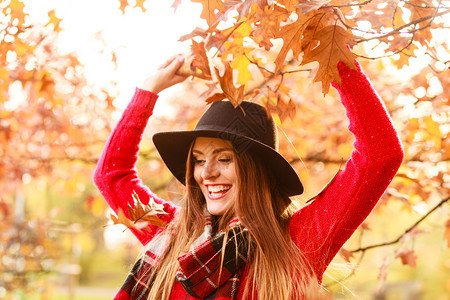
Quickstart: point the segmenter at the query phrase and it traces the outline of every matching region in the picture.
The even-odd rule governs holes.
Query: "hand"
[[[158,71],[148,77],[144,82],[142,86],[142,89],[156,93],[160,93],[159,92],[185,80],[189,76],[185,76],[176,74],[177,70],[183,65],[185,59],[184,56],[177,56],[172,58],[165,62],[162,66],[158,68]]]

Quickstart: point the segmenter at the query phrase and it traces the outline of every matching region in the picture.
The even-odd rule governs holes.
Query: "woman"
[[[215,103],[204,114],[193,131],[156,133],[153,139],[159,153],[173,175],[187,187],[181,208],[159,198],[143,185],[135,169],[141,138],[156,101],[159,92],[186,79],[176,73],[184,59],[180,57],[169,62],[138,89],[110,137],[96,168],[94,180],[109,205],[116,211],[120,208],[126,212],[134,191],[145,205],[151,200],[162,205],[165,213],[157,216],[169,225],[165,228],[149,225],[148,231],[132,231],[147,248],[146,254],[136,264],[116,297],[120,299],[291,299],[306,298],[310,286],[321,282],[324,271],[343,244],[370,213],[396,173],[403,159],[402,146],[384,106],[358,64],[355,71],[342,63],[338,65],[342,84],[332,84],[338,90],[350,122],[349,129],[355,136],[355,149],[345,167],[315,200],[301,209],[295,209],[289,197],[303,193],[303,187],[293,168],[277,151],[276,127],[261,106],[245,101],[236,109],[227,101]]]

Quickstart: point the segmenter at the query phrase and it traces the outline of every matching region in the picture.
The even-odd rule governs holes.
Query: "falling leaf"
[[[411,266],[412,267],[416,267],[416,263],[417,257],[414,253],[414,251],[406,248],[404,247],[400,248],[395,252],[395,258],[400,258],[402,262],[402,264]]]
[[[192,2],[198,2],[202,4],[203,8],[201,15],[201,19],[202,18],[206,20],[208,25],[211,26],[215,23],[217,19],[216,16],[216,10],[224,14],[225,10],[224,4],[222,0],[192,0]]]
[[[224,75],[221,77],[218,68],[214,68],[216,74],[219,81],[219,84],[223,92],[221,93],[215,94],[207,99],[206,100],[207,103],[213,103],[222,100],[226,98],[230,101],[233,106],[236,107],[242,102],[243,98],[244,90],[245,86],[242,85],[238,88],[235,87],[233,81],[233,70],[231,67],[229,62],[225,62],[225,68]]]
[[[324,94],[328,93],[331,82],[335,82],[340,83],[341,81],[337,67],[338,63],[341,61],[352,68],[355,68],[354,60],[356,56],[348,49],[347,44],[354,40],[352,34],[347,31],[340,26],[335,25],[335,26],[330,25],[320,30],[314,35],[314,39],[319,40],[320,44],[315,48],[304,56],[301,65],[316,61],[319,63],[319,68],[314,78],[314,82],[322,81],[322,91]]]

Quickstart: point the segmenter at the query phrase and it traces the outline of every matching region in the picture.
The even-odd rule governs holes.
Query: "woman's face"
[[[205,137],[200,137],[195,140],[192,153],[194,164],[194,177],[202,192],[205,198],[208,211],[213,215],[223,215],[234,203],[234,199],[237,186],[236,162],[233,148],[230,142],[222,139]]]

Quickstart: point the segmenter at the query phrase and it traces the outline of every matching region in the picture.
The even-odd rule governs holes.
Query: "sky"
[[[206,23],[199,18],[201,11],[201,4],[187,1],[180,5],[175,14],[174,9],[170,7],[173,1],[165,0],[156,0],[146,1],[144,6],[147,10],[144,14],[140,8],[128,7],[123,15],[119,8],[119,0],[24,0],[31,17],[34,21],[46,23],[48,19],[47,12],[55,8],[56,16],[63,19],[61,23],[62,31],[59,38],[58,47],[61,53],[77,52],[80,60],[85,66],[87,81],[102,87],[112,80],[117,81],[120,94],[114,103],[119,109],[123,109],[131,97],[136,87],[162,63],[175,54],[189,52],[190,42],[178,42],[178,37],[191,32],[196,26],[205,27]],[[117,70],[115,70],[110,55],[99,52],[104,46],[98,36],[102,38],[107,49],[117,49]]]

